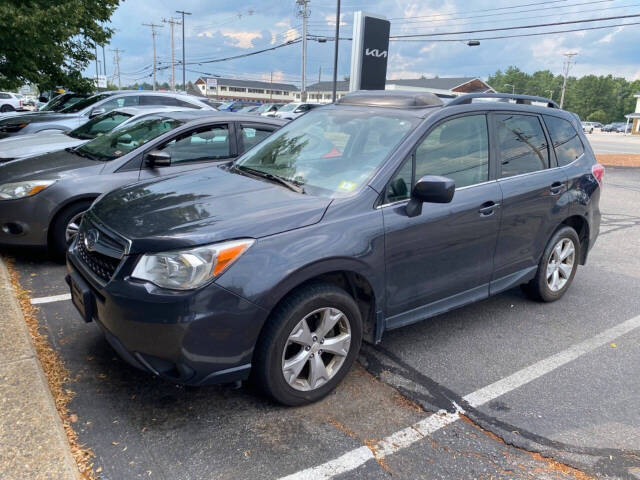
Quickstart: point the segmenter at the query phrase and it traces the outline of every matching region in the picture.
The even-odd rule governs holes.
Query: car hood
[[[32,123],[43,122],[48,122],[63,119],[67,119],[75,117],[80,115],[68,113],[68,114],[49,112],[32,112],[26,114],[22,113],[18,115],[13,115],[6,117],[0,117],[0,124]]]
[[[207,244],[235,238],[259,238],[310,225],[319,222],[332,199],[296,193],[282,186],[227,171],[220,167],[209,167],[190,174],[184,174],[157,181],[142,182],[117,189],[105,195],[92,207],[91,214],[102,224],[131,241],[130,253],[156,252]]]
[[[79,145],[88,141],[73,138],[61,132],[53,132],[45,133],[31,134],[7,138],[0,140],[0,162],[6,159],[18,158],[42,154],[62,149]]]
[[[35,179],[42,180],[57,180],[70,177],[97,174],[104,168],[106,163],[87,159],[61,149],[61,151],[15,160],[0,164],[0,182],[5,183],[23,181]]]

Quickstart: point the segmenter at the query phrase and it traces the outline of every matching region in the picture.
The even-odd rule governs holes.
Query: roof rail
[[[515,100],[515,103],[520,104],[532,104],[532,102],[536,102],[545,103],[547,107],[559,109],[560,107],[553,100],[542,97],[516,94],[498,93],[472,93],[468,94],[462,95],[450,101],[445,105],[449,106],[472,103],[473,99],[478,98],[508,99]]]

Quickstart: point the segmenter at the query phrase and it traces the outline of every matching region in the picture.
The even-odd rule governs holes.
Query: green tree
[[[606,123],[607,119],[607,113],[602,110],[597,110],[586,117],[587,121]]]
[[[94,90],[93,79],[83,78],[81,73],[95,57],[95,46],[106,44],[114,31],[104,26],[118,6],[121,0],[1,0],[0,5],[0,89],[15,89],[27,83],[36,84],[41,91],[61,86],[80,92]]]

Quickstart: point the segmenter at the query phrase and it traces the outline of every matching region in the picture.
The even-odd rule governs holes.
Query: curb
[[[5,264],[0,256],[0,478],[4,480],[49,480],[79,480],[80,474],[72,455],[69,444],[50,389],[27,328]]]

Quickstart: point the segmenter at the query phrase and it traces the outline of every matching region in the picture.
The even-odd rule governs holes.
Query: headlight
[[[132,274],[133,278],[148,281],[162,288],[181,290],[188,290],[197,288],[208,283],[223,272],[236,260],[254,243],[254,239],[243,239],[231,241],[179,251],[148,254],[143,255],[138,262]]]
[[[34,180],[32,181],[28,181],[4,184],[0,186],[0,200],[8,200],[17,199],[34,195],[40,192],[56,182],[53,180]]]

